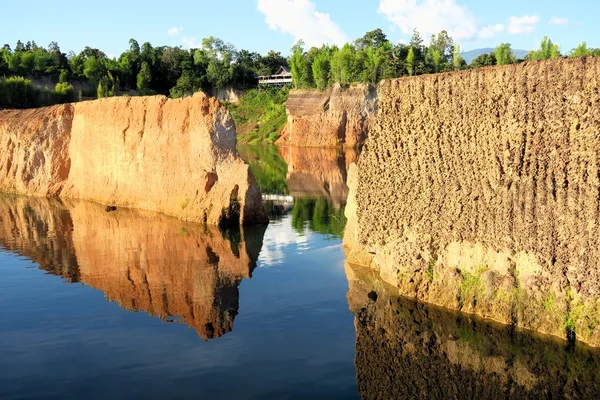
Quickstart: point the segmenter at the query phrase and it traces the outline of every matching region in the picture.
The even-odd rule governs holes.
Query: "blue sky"
[[[215,36],[232,43],[239,49],[243,48],[264,53],[272,48],[287,55],[296,40],[301,37],[309,46],[327,43],[339,44],[359,37],[369,30],[381,27],[392,42],[409,41],[413,27],[417,28],[428,43],[431,33],[446,29],[465,50],[493,46],[504,41],[512,43],[514,48],[529,50],[537,45],[544,35],[548,35],[566,52],[585,39],[590,47],[600,47],[600,39],[597,18],[600,13],[600,2],[593,0],[556,1],[524,0],[485,1],[481,0],[292,0],[146,1],[142,2],[105,0],[101,2],[89,2],[66,0],[59,2],[33,0],[26,3],[19,1],[4,1],[1,9],[0,44],[7,43],[14,47],[17,40],[35,40],[37,44],[46,46],[50,41],[56,40],[64,51],[79,52],[87,45],[101,49],[108,54],[117,56],[128,47],[128,40],[133,37],[141,43],[148,41],[155,46],[166,45],[188,47],[198,45],[203,37]]]

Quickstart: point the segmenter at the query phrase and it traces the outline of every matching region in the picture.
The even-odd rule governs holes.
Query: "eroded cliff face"
[[[399,296],[399,290],[388,285],[372,272],[346,265],[346,271],[349,283],[348,301],[355,318],[356,340],[355,364],[359,394],[364,399],[400,399],[404,398],[439,399],[479,399],[598,398],[600,394],[600,372],[597,367],[600,357],[598,349],[583,346],[569,347],[566,343],[551,336],[516,331],[509,326],[419,302]]]
[[[133,311],[143,311],[169,322],[173,317],[195,329],[202,338],[207,339],[218,337],[230,331],[238,311],[239,297],[238,287],[242,279],[250,278],[262,246],[264,227],[244,228],[240,231],[221,231],[214,227],[184,222],[158,213],[129,209],[122,209],[107,214],[102,206],[88,202],[15,196],[0,198],[0,246],[25,256],[39,264],[41,269],[62,277],[71,282],[82,282],[104,292],[108,300],[118,302],[122,308]]]
[[[346,234],[363,248],[358,253],[368,259],[349,260],[374,267],[386,281],[399,288],[402,294],[447,307],[477,314],[503,322],[560,336],[567,335],[600,346],[600,255],[599,249],[600,135],[600,58],[578,58],[546,61],[386,81],[378,86],[379,110],[358,164],[357,177],[349,198],[355,200],[354,228]]]
[[[282,130],[279,144],[288,144],[296,146],[313,147],[329,147],[341,145],[349,147],[355,147],[361,144],[368,135],[369,127],[369,116],[375,112],[377,107],[377,100],[375,88],[369,85],[363,84],[343,89],[338,83],[331,88],[323,92],[300,90],[291,90],[286,105],[288,120],[286,127]]]
[[[170,100],[163,96],[102,99],[95,101],[30,110],[12,110],[0,112],[0,145],[5,150],[0,155],[0,191],[39,196],[56,196],[91,200],[99,203],[158,211],[186,220],[218,225],[267,223],[267,219],[262,206],[260,194],[249,168],[238,156],[236,151],[235,127],[225,107],[212,98],[200,93],[184,99]]]

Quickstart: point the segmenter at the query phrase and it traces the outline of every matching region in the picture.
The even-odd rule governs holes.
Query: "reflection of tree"
[[[285,194],[289,193],[287,184],[286,183],[287,165],[275,146],[239,146],[238,150],[242,159],[250,165],[251,170],[255,177],[258,185],[262,193],[268,193]]]
[[[315,199],[299,198],[294,199],[294,206],[292,212],[292,224],[295,230],[302,233],[308,224],[309,229],[319,233],[332,235],[342,238],[346,220],[344,213],[344,206],[337,209],[329,202],[324,198]]]

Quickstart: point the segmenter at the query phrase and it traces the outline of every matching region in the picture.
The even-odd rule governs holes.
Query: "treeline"
[[[45,48],[31,42],[18,41],[14,49],[6,43],[0,50],[0,107],[32,107],[70,101],[84,97],[103,97],[127,94],[162,94],[177,98],[200,90],[209,92],[214,88],[229,86],[243,88],[256,87],[256,76],[274,74],[282,64],[291,67],[295,87],[324,89],[334,83],[349,84],[361,82],[376,83],[383,79],[518,62],[509,43],[502,43],[492,53],[479,56],[468,66],[463,58],[460,46],[444,31],[432,36],[428,46],[416,30],[408,44],[392,44],[381,30],[377,29],[340,48],[333,46],[305,49],[302,41],[293,46],[291,58],[283,57],[279,52],[271,51],[264,55],[246,50],[237,50],[233,45],[213,37],[205,38],[197,49],[165,46],[154,47],[148,42],[141,44],[130,38],[129,48],[117,57],[110,58],[99,49],[87,47],[78,54],[62,52],[57,42],[52,42]],[[546,36],[538,48],[528,55],[526,59],[544,59],[562,56],[560,49]],[[588,48],[585,42],[570,52],[569,56],[600,55],[600,50]],[[48,80],[53,83],[46,87]]]
[[[57,43],[53,42],[46,48],[40,47],[34,42],[23,43],[18,41],[14,50],[6,43],[0,51],[0,76],[9,77],[25,77],[30,79],[47,78],[63,83],[70,82],[78,82],[83,85],[83,96],[104,97],[122,94],[134,90],[136,94],[163,94],[175,98],[201,90],[206,91],[230,85],[240,88],[257,86],[256,76],[275,73],[281,65],[287,65],[287,59],[278,52],[270,51],[266,56],[245,50],[237,50],[234,46],[214,37],[204,38],[200,47],[188,50],[183,48],[166,46],[154,47],[148,42],[141,45],[134,39],[129,40],[129,49],[116,58],[109,58],[105,53],[98,49],[87,47],[78,54],[72,52],[64,54]],[[23,92],[15,91],[10,94],[11,99],[17,97]],[[0,107],[14,106],[14,101],[11,103],[1,102]],[[52,92],[56,89],[37,89],[41,92]],[[18,103],[32,106],[29,100]],[[12,83],[6,90],[14,90]],[[36,105],[45,105],[40,99]]]
[[[367,33],[362,37],[341,47],[325,45],[320,48],[313,47],[308,50],[304,50],[304,44],[301,40],[293,47],[290,63],[295,88],[315,88],[322,90],[334,83],[346,84],[361,83],[376,83],[383,79],[443,72],[494,65],[503,65],[524,61],[516,59],[509,43],[501,43],[492,53],[479,55],[468,66],[463,57],[461,48],[444,30],[436,35],[432,35],[429,46],[424,45],[424,41],[418,31],[414,30],[410,43],[392,44],[380,28]],[[545,36],[539,48],[530,52],[525,59],[536,60],[548,59],[562,56],[559,47]],[[600,55],[600,49],[590,49],[584,42],[569,53],[569,56],[576,57],[587,55]]]
[[[0,108],[30,108],[76,101],[76,96],[74,88],[70,83],[64,82],[57,83],[53,89],[46,88],[42,89],[32,84],[31,80],[18,76],[8,78],[0,77]]]

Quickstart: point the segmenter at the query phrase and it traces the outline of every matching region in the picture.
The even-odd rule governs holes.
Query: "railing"
[[[281,84],[292,83],[292,77],[289,75],[272,75],[270,76],[263,76],[259,77],[259,85],[262,84]]]

